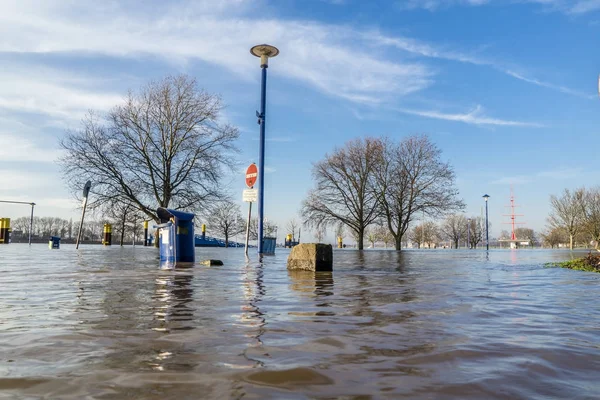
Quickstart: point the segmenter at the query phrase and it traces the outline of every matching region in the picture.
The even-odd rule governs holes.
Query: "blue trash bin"
[[[274,237],[264,237],[263,240],[263,254],[268,255],[274,255],[275,253],[276,242],[276,238]]]
[[[157,209],[157,214],[162,223],[154,227],[158,229],[158,235],[160,259],[161,263],[191,262],[195,262],[194,231],[194,214],[161,207]]]
[[[61,237],[51,236],[49,243],[49,248],[52,249],[59,249],[60,247],[60,243]]]

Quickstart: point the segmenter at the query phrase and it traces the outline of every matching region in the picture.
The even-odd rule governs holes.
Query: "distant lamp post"
[[[468,230],[467,239],[467,248],[469,249],[471,248],[470,239],[470,228],[471,218],[467,218],[467,226]]]
[[[275,46],[264,44],[254,46],[250,50],[251,54],[260,58],[260,66],[262,70],[261,89],[261,111],[256,113],[260,127],[259,150],[258,179],[259,186],[258,189],[258,254],[263,254],[264,210],[264,159],[265,147],[266,97],[266,83],[268,63],[268,59],[278,55],[279,51]]]
[[[486,207],[486,251],[489,251],[489,233],[488,214],[488,200],[490,197],[489,195],[485,194],[483,197],[485,201]]]

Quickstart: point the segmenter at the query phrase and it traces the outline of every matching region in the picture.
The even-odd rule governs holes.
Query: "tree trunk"
[[[570,250],[573,250],[573,236],[571,233],[569,236],[570,248]]]
[[[229,243],[228,242],[228,236],[229,238],[228,232],[225,232],[225,248],[228,248]]]
[[[121,248],[124,244],[125,226],[125,218],[123,218],[122,223],[121,229],[120,244]]]
[[[358,237],[357,244],[358,250],[363,250],[364,246],[364,240],[363,235],[358,234],[360,235]]]
[[[399,236],[395,238],[395,248],[397,251],[401,251],[401,237]]]
[[[454,243],[455,245],[455,249],[458,249],[459,247],[459,239],[455,239]]]

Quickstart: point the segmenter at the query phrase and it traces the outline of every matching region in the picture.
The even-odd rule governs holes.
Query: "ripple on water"
[[[15,398],[179,399],[184,398],[323,398],[462,398],[595,398],[600,391],[595,372],[600,369],[600,308],[596,306],[600,275],[568,270],[543,268],[544,263],[571,257],[565,252],[517,251],[404,251],[336,251],[334,272],[325,273],[285,270],[286,250],[278,248],[275,256],[247,263],[240,249],[197,249],[198,259],[217,258],[226,262],[222,268],[197,267],[171,270],[157,269],[156,249],[83,246],[78,252],[69,244],[54,252],[44,246],[0,245],[0,394]]]

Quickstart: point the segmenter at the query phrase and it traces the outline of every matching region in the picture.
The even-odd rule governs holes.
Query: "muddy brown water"
[[[156,249],[148,248],[84,246],[77,252],[71,244],[54,251],[42,245],[13,244],[0,246],[0,398],[29,399],[338,399],[483,399],[576,399],[600,398],[600,274],[545,267],[543,263],[571,258],[568,251],[465,251],[443,250],[421,251],[335,251],[334,273],[287,272],[285,266],[288,250],[277,249],[277,255],[258,263],[254,254],[247,263],[240,249],[197,249],[197,259],[222,258],[224,267],[197,266],[172,270],[159,270]]]

